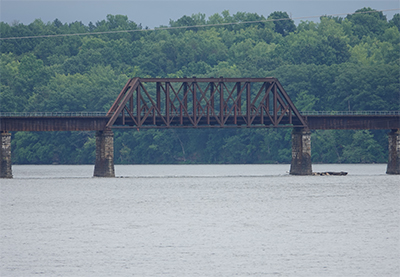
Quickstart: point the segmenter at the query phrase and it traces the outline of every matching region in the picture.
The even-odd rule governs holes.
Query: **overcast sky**
[[[88,0],[84,1],[70,0],[49,0],[45,1],[29,0],[0,0],[0,21],[10,23],[17,22],[28,24],[39,18],[45,23],[54,21],[56,18],[65,23],[80,21],[86,25],[90,22],[95,23],[106,18],[107,14],[117,15],[118,14],[127,15],[130,20],[145,27],[153,28],[162,25],[168,25],[170,20],[176,20],[185,15],[191,15],[197,13],[204,13],[208,17],[216,13],[220,13],[224,10],[228,10],[232,14],[239,12],[257,13],[266,17],[274,11],[284,11],[291,15],[297,25],[301,20],[318,21],[319,15],[328,15],[350,13],[364,7],[370,7],[377,10],[397,9],[398,10],[383,12],[390,20],[394,14],[399,12],[400,5],[398,0],[390,1],[332,0],[307,1],[301,0],[283,0],[279,1],[263,0],[254,1],[250,0],[233,1],[223,0],[179,0],[175,1],[167,0],[126,0],[106,1]]]

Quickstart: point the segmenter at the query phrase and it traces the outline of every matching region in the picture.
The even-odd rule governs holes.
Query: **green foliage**
[[[278,11],[271,13],[268,17],[268,19],[274,20],[273,22],[275,26],[275,28],[274,28],[276,32],[281,34],[281,35],[285,36],[292,32],[296,31],[296,27],[293,20],[289,19],[289,15],[285,12]]]
[[[349,40],[346,36],[343,27],[332,19],[325,18],[321,18],[321,24],[316,24],[312,22],[304,22],[300,24],[296,33],[292,33],[286,37],[284,41],[278,49],[278,52],[293,64],[309,64],[326,65],[339,64],[347,61],[350,56],[348,42]]]
[[[397,28],[400,32],[400,14],[398,13],[396,14],[395,14],[391,20],[389,22],[390,26],[392,26],[397,27]]]
[[[147,32],[121,32],[101,35],[52,37],[46,38],[2,40],[0,46],[0,112],[47,111],[107,111],[128,79],[132,77],[182,77],[186,76],[209,77],[277,77],[299,110],[317,111],[348,110],[400,110],[400,17],[397,13],[389,22],[381,12],[363,8],[344,18],[322,16],[319,23],[303,21],[297,27],[286,12],[277,11],[270,14],[267,19],[286,19],[269,21],[261,14],[240,12],[231,15],[228,10],[209,16],[199,13],[168,22],[170,27],[191,27]],[[115,132],[115,162],[120,163],[286,163],[291,159],[291,130],[273,129],[203,129],[199,130],[147,130]],[[94,132],[80,132],[28,133],[13,133],[13,158],[15,163],[93,163],[95,144]],[[314,162],[384,162],[387,156],[385,132],[353,131],[315,131],[312,135],[312,158]],[[81,22],[63,23],[57,19],[52,22],[45,23],[38,19],[28,25],[0,23],[0,31],[3,38],[14,37],[102,32],[128,30],[141,30],[142,26],[121,15],[107,15],[106,19],[86,26]]]
[[[354,35],[361,39],[362,37],[367,36],[377,36],[381,35],[388,26],[388,22],[382,12],[378,12],[371,8],[363,8],[356,11],[356,14],[347,15],[346,20],[350,21],[353,25],[352,29]]]
[[[324,130],[324,131],[318,130],[313,132],[311,137],[312,145],[312,162],[317,163],[327,163],[332,162],[337,163],[341,163],[343,159],[342,156],[343,148],[342,143],[345,143],[345,141],[348,136],[349,131]]]
[[[45,132],[41,133],[37,132],[16,132],[12,139],[12,157],[14,163],[23,164],[81,164],[94,163],[95,157],[95,146],[94,139],[91,137],[93,132]]]
[[[350,163],[358,162],[362,163],[383,162],[386,160],[383,149],[374,138],[370,131],[366,130],[356,131],[353,135],[351,144],[344,146],[343,153],[343,161]]]

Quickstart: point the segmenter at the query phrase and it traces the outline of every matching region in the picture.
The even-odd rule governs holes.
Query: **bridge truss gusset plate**
[[[307,127],[305,121],[282,86],[276,78],[132,78],[126,84],[107,114],[110,118],[107,124],[107,128],[186,128],[235,127]]]

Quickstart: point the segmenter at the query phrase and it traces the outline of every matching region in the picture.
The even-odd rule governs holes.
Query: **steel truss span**
[[[288,95],[276,78],[197,78],[133,78],[128,81],[107,114],[110,119],[107,124],[107,128],[170,128],[255,127],[306,127],[307,125],[300,113],[296,108]]]

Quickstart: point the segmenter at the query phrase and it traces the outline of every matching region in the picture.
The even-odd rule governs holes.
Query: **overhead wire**
[[[98,32],[88,32],[84,33],[64,34],[44,35],[32,36],[10,37],[0,37],[0,40],[14,40],[25,39],[44,38],[59,37],[78,36],[97,35],[110,34],[123,33],[146,32],[166,30],[189,29],[197,28],[214,27],[234,25],[245,24],[262,23],[278,21],[295,20],[300,20],[313,18],[328,17],[359,14],[367,13],[384,12],[400,10],[400,7],[395,9],[378,10],[358,12],[348,13],[342,13],[325,15],[297,17],[291,18],[271,19],[252,21],[246,21],[223,23],[209,24],[188,26],[162,27],[157,27],[153,29],[146,28],[144,29],[136,29],[108,31]]]

